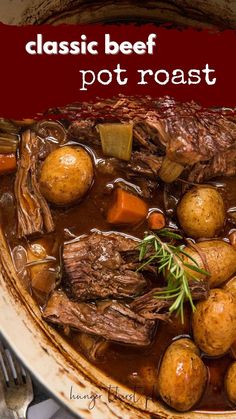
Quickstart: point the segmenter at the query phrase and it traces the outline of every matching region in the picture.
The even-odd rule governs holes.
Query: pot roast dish
[[[236,122],[233,111],[204,109],[194,103],[178,103],[168,97],[157,99],[119,97],[94,103],[81,103],[48,111],[44,119],[18,121],[0,120],[0,181],[1,234],[2,248],[10,252],[18,278],[40,307],[43,321],[49,323],[80,353],[109,376],[133,390],[159,400],[179,412],[195,409],[220,411],[234,409],[236,402],[236,178]]]

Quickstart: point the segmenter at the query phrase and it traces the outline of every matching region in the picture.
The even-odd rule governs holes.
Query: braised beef
[[[140,196],[144,198],[150,199],[153,195],[153,191],[157,188],[158,184],[157,179],[158,172],[161,166],[162,162],[162,157],[158,158],[155,156],[143,152],[133,151],[130,159],[128,163],[114,158],[110,158],[100,159],[96,167],[97,171],[103,174],[108,175],[119,176],[113,183],[113,185],[120,186],[126,190],[130,190]],[[120,170],[125,171],[127,178],[131,183],[125,182],[119,178]]]
[[[113,301],[109,301],[86,303],[80,303],[71,301],[62,291],[55,291],[51,296],[43,313],[43,318],[49,322],[65,327],[67,327],[102,337],[108,340],[125,343],[130,345],[145,346],[150,344],[156,322],[147,320],[135,313],[126,305]]]
[[[154,129],[144,121],[142,122],[137,122],[134,126],[133,132],[134,138],[141,148],[146,149],[151,153],[159,152],[159,154],[161,150],[165,151],[164,146],[163,148],[159,139],[159,135],[158,131],[156,131],[155,127]]]
[[[74,342],[78,343],[84,355],[92,361],[94,361],[103,357],[108,349],[110,344],[109,341],[108,341],[103,338],[99,336],[95,336],[90,334],[84,333],[77,333],[76,338],[75,336]]]
[[[131,309],[140,315],[148,319],[157,319],[166,320],[169,318],[170,314],[168,310],[175,300],[171,298],[161,299],[156,298],[156,292],[162,292],[166,289],[160,288],[153,288],[152,290],[145,294],[137,298],[133,301],[129,305]],[[209,285],[208,280],[202,279],[204,280],[192,280],[189,282],[189,286],[191,294],[193,300],[203,300],[207,298],[209,294]]]
[[[127,165],[128,169],[130,169],[135,173],[144,176],[152,178],[156,178],[161,167],[163,158],[162,157],[158,157],[152,154],[148,154],[144,152],[142,152],[134,151],[131,156],[131,158]]]
[[[27,130],[22,134],[21,145],[20,158],[18,162],[18,168],[16,176],[14,189],[15,193],[17,213],[18,229],[18,237],[26,236],[37,233],[50,232],[54,230],[54,224],[49,207],[45,199],[40,192],[37,177],[37,165],[39,149],[39,140],[33,131]]]
[[[99,144],[99,134],[95,127],[95,122],[89,119],[88,120],[74,121],[70,126],[68,130],[68,138],[73,139],[71,140],[75,139],[81,141],[85,140],[88,143],[92,142],[93,146],[95,144]]]
[[[68,288],[73,297],[80,300],[90,300],[98,298],[104,298],[113,297],[117,298],[126,297],[133,297],[140,294],[147,287],[147,283],[142,274],[135,271],[137,267],[138,251],[137,246],[139,241],[117,234],[105,234],[93,233],[88,236],[82,238],[76,241],[69,242],[64,245],[63,255],[64,267],[66,276],[65,281]],[[129,256],[132,253],[131,263]]]
[[[80,132],[79,122],[74,122],[72,126],[78,125],[77,135],[79,139],[82,133],[85,138],[84,126],[86,119],[86,115],[90,115],[87,122],[91,126],[91,113],[93,117],[93,125],[98,121],[105,122],[112,119],[122,122],[132,121],[134,125],[134,135],[135,143],[149,154],[156,156],[156,165],[160,164],[161,156],[166,155],[173,161],[181,164],[194,170],[194,166],[199,163],[203,164],[204,171],[199,167],[194,180],[198,181],[211,178],[220,174],[231,175],[236,173],[235,159],[232,162],[232,153],[236,153],[236,123],[231,114],[219,110],[215,111],[204,108],[193,102],[180,103],[169,97],[160,98],[156,100],[149,97],[135,98],[120,97],[89,104],[85,103],[57,109],[62,113],[74,120],[83,120],[83,127]],[[88,129],[88,137],[90,137],[91,128]],[[189,177],[193,179],[193,175]]]
[[[58,121],[54,121],[40,120],[34,128],[37,136],[38,148],[38,155],[39,159],[44,159],[53,151],[60,146],[64,144],[67,140],[67,133],[63,125]]]
[[[188,178],[189,182],[200,182],[219,176],[232,176],[236,174],[236,149],[232,150],[231,149],[225,153],[219,154],[212,159],[208,162],[204,163],[205,162],[200,162],[195,165],[194,166],[189,173]]]

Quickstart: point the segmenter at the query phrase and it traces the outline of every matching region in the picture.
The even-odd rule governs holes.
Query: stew
[[[109,376],[137,391],[160,400],[178,411],[186,411],[192,409],[231,410],[236,403],[236,369],[235,365],[236,325],[236,195],[236,126],[234,114],[204,109],[195,104],[177,103],[169,98],[153,100],[147,98],[137,99],[123,97],[91,104],[77,104],[49,111],[42,121],[29,121],[28,125],[19,122],[0,120],[1,143],[0,148],[0,203],[2,224],[18,276],[42,309],[42,319],[58,330],[70,344]]]

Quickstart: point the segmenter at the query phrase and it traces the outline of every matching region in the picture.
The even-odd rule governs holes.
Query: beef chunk
[[[43,313],[43,318],[49,322],[65,327],[69,327],[84,332],[103,337],[108,340],[139,346],[145,346],[150,344],[153,332],[155,326],[155,322],[147,320],[135,313],[127,306],[114,301],[97,302],[87,303],[80,303],[71,301],[62,291],[56,291],[51,296]]]
[[[206,109],[193,102],[180,103],[167,96],[156,100],[149,97],[134,98],[130,97],[122,97],[105,100],[94,103],[83,103],[58,109],[65,115],[78,121],[87,120],[91,125],[91,116],[86,119],[86,115],[93,115],[94,124],[113,120],[123,122],[133,122],[134,146],[152,157],[152,168],[160,166],[161,157],[165,155],[171,160],[191,169],[188,173],[197,166],[193,180],[203,181],[218,175],[229,175],[236,174],[235,158],[232,162],[232,153],[236,153],[236,123],[231,113],[225,111]],[[84,130],[78,126],[79,131],[84,134]],[[91,130],[88,130],[88,137],[91,138]],[[141,175],[142,173],[141,167],[137,166]],[[148,173],[154,172],[151,168]],[[153,165],[156,157],[155,167]]]
[[[202,182],[211,178],[219,176],[232,176],[236,174],[236,149],[234,150],[230,150],[223,154],[219,154],[212,159],[208,162],[200,162],[195,165],[189,173],[188,178],[189,182]]]
[[[85,333],[81,332],[83,333],[77,333],[77,335],[72,342],[76,342],[76,344],[79,344],[80,348],[86,357],[90,359],[91,361],[95,361],[100,359],[104,356],[110,345],[109,341],[108,341],[101,337]]]
[[[140,294],[144,290],[147,285],[146,281],[141,273],[136,272],[138,255],[137,245],[138,241],[118,234],[105,234],[93,233],[88,236],[82,238],[77,241],[68,242],[64,247],[63,255],[65,275],[65,282],[72,296],[77,299],[82,300],[90,300],[100,298],[117,297],[115,298],[126,297],[133,297]]]
[[[156,128],[159,133],[162,144],[166,149],[166,153],[171,160],[187,165],[193,165],[200,161],[209,161],[219,154],[236,147],[236,124],[228,119],[220,112],[214,112],[211,110],[202,108],[194,102],[188,103],[179,103],[169,98],[164,98],[159,100],[158,104],[159,114],[159,119],[151,120],[151,125]]]

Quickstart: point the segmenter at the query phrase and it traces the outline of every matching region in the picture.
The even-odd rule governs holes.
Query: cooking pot
[[[158,401],[147,399],[143,396],[136,397],[135,402],[130,396],[131,390],[116,382],[94,366],[78,353],[51,327],[41,320],[41,312],[31,296],[24,288],[16,275],[12,271],[12,263],[10,255],[0,240],[0,319],[1,331],[4,337],[25,365],[56,399],[81,418],[111,419],[115,418],[130,419],[151,419],[155,415],[160,418],[209,419],[222,418],[236,419],[236,412],[198,412],[178,413],[171,410]],[[52,24],[69,23],[73,24],[103,22],[154,22],[159,23],[172,22],[173,25],[218,28],[236,28],[236,2],[231,0],[210,0],[206,2],[202,0],[150,1],[131,1],[125,0],[117,1],[50,0],[34,1],[24,11],[19,19],[21,24],[39,24],[48,23]]]

